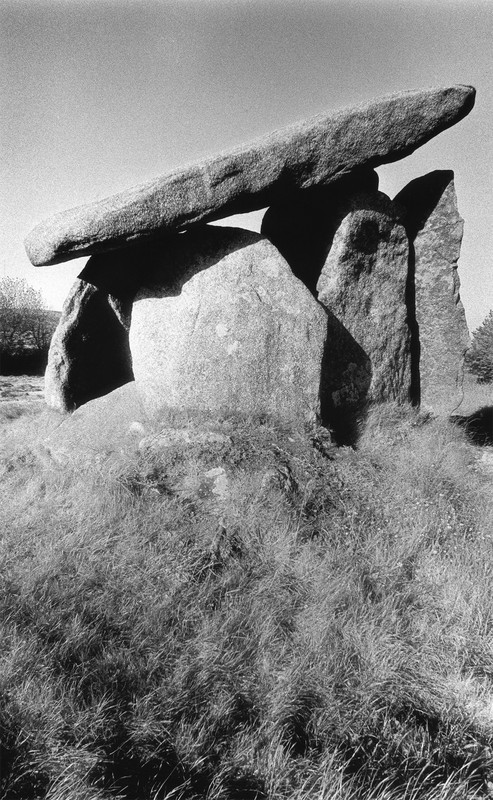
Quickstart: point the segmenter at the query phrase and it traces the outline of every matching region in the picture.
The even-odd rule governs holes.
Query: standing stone
[[[370,359],[372,375],[368,399],[374,401],[396,400],[402,402],[409,401],[411,376],[410,355],[410,331],[407,323],[406,288],[408,265],[408,242],[406,233],[388,197],[380,192],[356,194],[340,211],[331,246],[317,285],[319,299],[339,320]]]
[[[403,209],[405,224],[412,244],[410,263],[415,285],[415,314],[419,336],[419,350],[416,355],[419,360],[419,385],[421,405],[440,413],[451,413],[461,401],[465,350],[469,347],[469,334],[464,311],[459,292],[460,283],[457,268],[463,232],[463,221],[458,212],[453,172],[436,170],[412,181],[395,198],[395,204]]]
[[[164,251],[161,268],[156,266],[135,298],[130,333],[130,343],[136,384],[148,412],[153,414],[172,409],[193,411],[236,412],[254,416],[266,414],[298,424],[320,420],[324,389],[322,370],[328,340],[329,316],[303,284],[292,273],[288,265],[271,243],[257,234],[234,228],[199,226],[182,235]]]

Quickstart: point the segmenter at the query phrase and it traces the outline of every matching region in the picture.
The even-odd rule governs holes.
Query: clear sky
[[[493,1],[485,0],[195,0],[2,0],[0,7],[0,154],[0,275],[21,276],[42,291],[49,307],[58,308],[86,259],[40,268],[31,267],[23,248],[22,239],[36,223],[58,211],[105,196],[189,162],[240,144],[293,121],[402,90],[463,83],[474,85],[478,92],[475,108],[467,118],[402,161],[378,169],[381,189],[393,197],[408,181],[434,169],[453,169],[465,231],[460,266],[463,298],[470,328],[477,328],[493,305],[493,104]],[[259,230],[261,213],[234,218],[234,223]]]

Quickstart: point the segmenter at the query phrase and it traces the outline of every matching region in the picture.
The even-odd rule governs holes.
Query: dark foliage
[[[479,383],[491,383],[493,380],[493,310],[491,310],[482,324],[473,334],[472,345],[466,356],[466,365],[468,369],[477,379]]]

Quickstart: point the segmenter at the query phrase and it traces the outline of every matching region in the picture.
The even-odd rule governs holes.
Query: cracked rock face
[[[381,192],[355,194],[339,211],[339,221],[317,285],[319,299],[337,318],[368,357],[371,367],[371,381],[367,400],[376,401],[396,400],[403,403],[410,400],[411,368],[410,333],[407,322],[406,291],[408,268],[408,237],[389,198]]]
[[[134,301],[130,339],[135,381],[148,412],[153,414],[166,409],[180,409],[239,412],[252,415],[269,414],[293,422],[319,421],[322,398],[322,365],[327,341],[329,321],[327,313],[293,274],[287,263],[270,242],[257,234],[233,228],[202,226],[181,236],[163,254],[163,266],[156,265]]]
[[[457,268],[463,232],[463,221],[458,211],[453,172],[437,170],[412,181],[398,194],[394,201],[404,211],[404,220],[412,243],[410,269],[414,275],[416,320],[419,339],[419,351],[415,354],[419,364],[420,401],[423,406],[440,413],[451,414],[461,401],[465,353],[469,345],[469,334],[464,311],[459,292],[460,283]]]

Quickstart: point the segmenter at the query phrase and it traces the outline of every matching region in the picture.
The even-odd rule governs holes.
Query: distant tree
[[[5,363],[12,369],[12,364],[22,361],[26,363],[39,364],[39,369],[43,370],[43,363],[46,359],[47,353],[58,315],[46,310],[41,293],[28,284],[24,279],[5,277],[0,280],[0,356],[2,360],[0,367],[3,373]]]
[[[473,334],[471,347],[466,355],[466,365],[469,371],[475,375],[479,383],[489,383],[493,381],[493,310],[491,310],[485,320]]]

